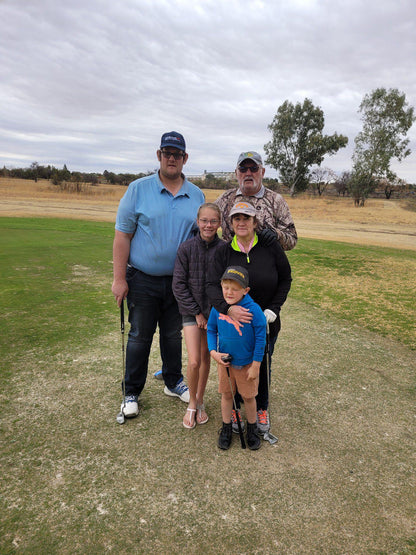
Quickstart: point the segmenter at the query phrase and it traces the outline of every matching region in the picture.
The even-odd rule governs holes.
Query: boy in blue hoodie
[[[212,308],[210,314],[207,325],[208,348],[211,356],[218,364],[219,390],[221,397],[221,409],[223,423],[218,442],[218,446],[222,449],[229,449],[232,439],[232,431],[231,418],[236,385],[244,401],[247,423],[247,443],[250,449],[260,449],[261,441],[257,431],[257,414],[256,399],[260,366],[264,353],[266,338],[266,319],[259,305],[252,300],[248,293],[250,289],[247,269],[239,266],[231,266],[226,269],[221,279],[221,285],[224,298],[229,305],[239,305],[248,309],[253,315],[251,323],[240,323]],[[228,365],[229,369],[233,392],[231,390],[226,368]],[[231,356],[232,362],[224,362],[222,357]]]

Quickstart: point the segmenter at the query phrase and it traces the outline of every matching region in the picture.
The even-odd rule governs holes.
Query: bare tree
[[[351,172],[349,171],[343,171],[341,175],[337,178],[334,184],[335,189],[339,196],[342,194],[342,196],[346,196],[344,195],[348,193],[348,184],[351,178]]]
[[[390,180],[386,178],[381,179],[378,183],[379,187],[383,188],[384,194],[386,199],[390,199],[394,191],[395,192],[399,193],[406,188],[406,183],[403,179],[397,178]]]
[[[322,195],[331,183],[334,183],[336,179],[336,175],[334,171],[329,168],[323,167],[318,166],[312,170],[309,177],[310,185],[314,191],[318,193],[319,196],[323,196]]]
[[[34,181],[37,182],[38,180],[39,165],[38,162],[33,162],[30,167]]]

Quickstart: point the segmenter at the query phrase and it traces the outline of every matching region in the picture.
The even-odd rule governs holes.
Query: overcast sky
[[[302,102],[307,97],[325,112],[325,134],[337,132],[349,137],[349,146],[333,156],[326,157],[322,165],[338,171],[350,169],[354,138],[362,126],[358,109],[364,95],[379,87],[396,88],[405,93],[409,105],[416,107],[416,0],[139,0],[0,0],[0,167],[27,167],[35,161],[42,165],[66,166],[72,171],[95,171],[136,172],[152,170],[157,167],[156,153],[162,132],[175,130],[185,134],[189,156],[185,174],[197,174],[206,171],[233,171],[240,151],[252,149],[264,154],[263,146],[271,137],[268,127],[283,101]],[[412,154],[402,163],[391,166],[401,177],[416,184],[416,128],[415,124],[410,131]],[[275,177],[275,171],[267,167],[266,176]]]

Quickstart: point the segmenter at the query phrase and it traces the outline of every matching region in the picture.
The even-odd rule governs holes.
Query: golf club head
[[[123,413],[124,412],[119,412],[116,417],[117,422],[120,424],[124,424],[125,422],[125,417]]]
[[[266,432],[263,436],[263,438],[264,440],[269,442],[270,444],[274,444],[278,442],[278,438],[269,432]]]

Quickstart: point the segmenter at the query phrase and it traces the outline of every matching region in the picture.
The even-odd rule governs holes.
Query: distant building
[[[212,172],[205,170],[204,169],[204,173],[200,175],[190,175],[186,174],[187,179],[192,179],[205,180],[208,175],[211,176],[216,179],[221,179],[227,181],[231,181],[235,179],[236,179],[235,173],[234,171],[230,172],[223,171],[219,172]]]

